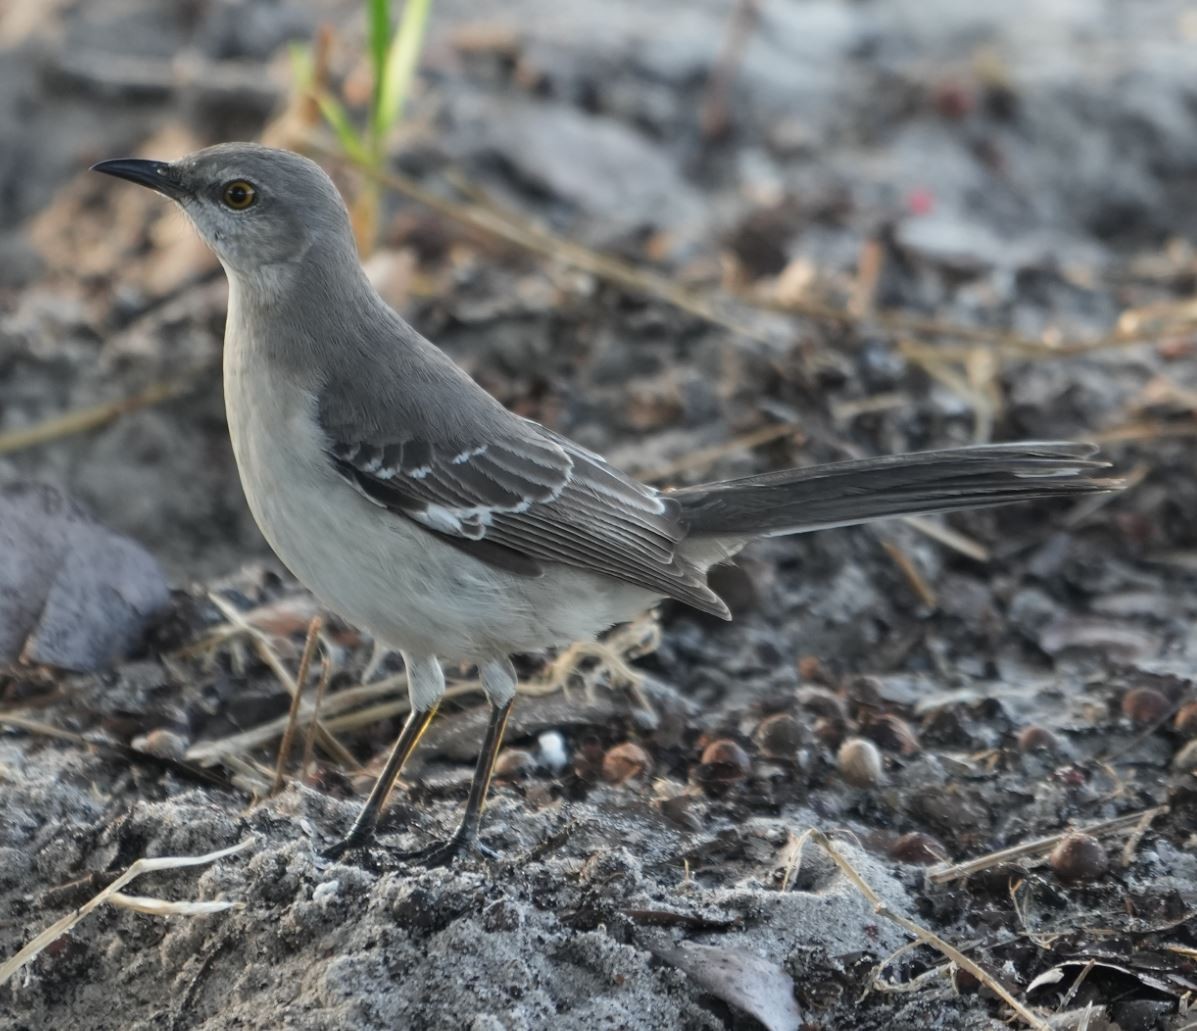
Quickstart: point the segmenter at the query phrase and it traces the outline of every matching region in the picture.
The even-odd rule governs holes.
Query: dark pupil
[[[230,187],[229,194],[229,201],[238,207],[245,202],[248,196],[247,191],[244,186],[238,185]]]

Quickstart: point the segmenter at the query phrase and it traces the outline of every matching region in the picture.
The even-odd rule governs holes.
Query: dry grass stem
[[[937,596],[933,588],[922,575],[913,559],[893,541],[884,539],[881,543],[883,548],[903,575],[923,606],[929,609],[935,609],[938,605]]]
[[[112,899],[127,884],[144,873],[208,864],[242,851],[252,843],[249,839],[234,846],[199,856],[143,858],[136,861],[123,874],[92,898],[53,924],[38,935],[10,959],[0,966],[0,985],[4,984],[20,969],[35,958],[38,954],[72,928],[101,904]]]
[[[282,788],[284,781],[284,771],[291,752],[304,687],[307,681],[311,661],[318,641],[318,637],[323,621],[320,616],[316,616],[310,621],[296,677],[296,689],[292,695],[287,721],[279,747],[274,778],[269,794],[274,795]],[[314,712],[310,726],[316,726],[316,716]]]
[[[967,557],[979,562],[988,562],[992,556],[990,550],[967,535],[950,527],[921,516],[905,516],[902,521],[923,535]]]
[[[314,757],[315,737],[315,728],[318,722],[325,693],[331,679],[333,666],[328,654],[323,654],[322,659],[321,671],[312,707],[311,716],[307,723],[300,772],[300,782],[306,782],[309,777]]]
[[[0,454],[9,453],[57,440],[64,437],[96,429],[128,413],[175,398],[185,393],[195,385],[201,373],[197,371],[179,378],[155,384],[140,392],[128,397],[91,406],[66,413],[30,426],[0,433]]]
[[[762,427],[737,437],[725,443],[694,451],[679,459],[666,465],[644,470],[631,469],[631,474],[653,484],[672,478],[679,474],[704,471],[727,455],[758,447],[789,436],[801,437],[801,429],[788,423],[778,423]]]
[[[268,635],[249,624],[237,609],[214,592],[210,592],[208,597],[230,623],[240,626],[248,632],[261,659],[272,671],[293,698],[298,693],[298,687],[270,642]],[[316,732],[319,745],[342,765],[355,772],[360,772],[361,766],[344,745],[322,724],[318,722]]]
[[[1030,858],[1043,859],[1065,835],[1075,832],[1080,832],[1095,836],[1115,834],[1135,828],[1145,819],[1149,821],[1168,811],[1168,806],[1158,806],[1142,811],[1085,826],[1071,827],[1053,834],[989,853],[975,859],[944,867],[935,868],[928,872],[927,877],[932,884],[943,884],[962,879],[1004,863]]]
[[[961,951],[933,932],[901,914],[893,912],[826,836],[816,828],[809,828],[802,836],[811,840],[822,848],[857,889],[870,903],[878,915],[900,926],[919,941],[935,949],[958,967],[968,972],[1002,999],[1026,1025],[1040,1031],[1050,1031],[1050,1026],[1020,1002],[991,974]]]
[[[135,896],[118,892],[107,898],[109,903],[118,907],[154,916],[191,915],[205,915],[244,907],[244,903],[231,901],[186,901],[174,902],[153,897]]]

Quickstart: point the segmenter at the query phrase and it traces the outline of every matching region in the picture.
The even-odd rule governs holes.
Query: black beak
[[[180,183],[177,174],[170,164],[158,161],[137,159],[119,159],[104,161],[92,166],[91,170],[124,179],[140,185],[145,186],[173,199],[180,199],[189,193]]]

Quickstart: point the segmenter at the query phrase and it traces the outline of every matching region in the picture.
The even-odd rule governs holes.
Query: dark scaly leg
[[[323,854],[327,859],[337,859],[350,850],[369,844],[373,837],[378,820],[397,779],[435,714],[444,688],[443,673],[436,658],[414,659],[404,656],[408,671],[409,691],[413,707],[392,749],[385,767],[377,779],[366,802],[345,839],[326,850]]]
[[[476,765],[463,817],[456,831],[448,840],[417,852],[404,854],[401,858],[432,866],[447,865],[462,853],[472,851],[490,859],[498,858],[497,853],[479,841],[479,830],[482,813],[506,726],[514,701],[516,677],[510,662],[506,659],[485,664],[480,667],[480,678],[491,703],[490,718]]]

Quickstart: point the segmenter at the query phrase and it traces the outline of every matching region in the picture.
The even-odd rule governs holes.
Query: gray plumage
[[[476,661],[491,700],[505,712],[516,687],[507,656],[593,636],[667,596],[728,619],[728,609],[706,583],[707,570],[756,537],[857,523],[902,514],[946,511],[1058,496],[1073,497],[1110,488],[1088,474],[1102,467],[1085,444],[1055,443],[997,445],[866,460],[769,474],[663,493],[633,480],[559,434],[507,411],[382,301],[360,268],[345,207],[324,171],[301,156],[248,144],[228,144],[173,162],[108,161],[98,169],[151,186],[178,201],[219,257],[231,283],[225,346],[225,390],[230,432],[245,492],[257,522],[279,556],[326,604],[406,655],[414,709],[431,710],[444,688],[435,655]]]

